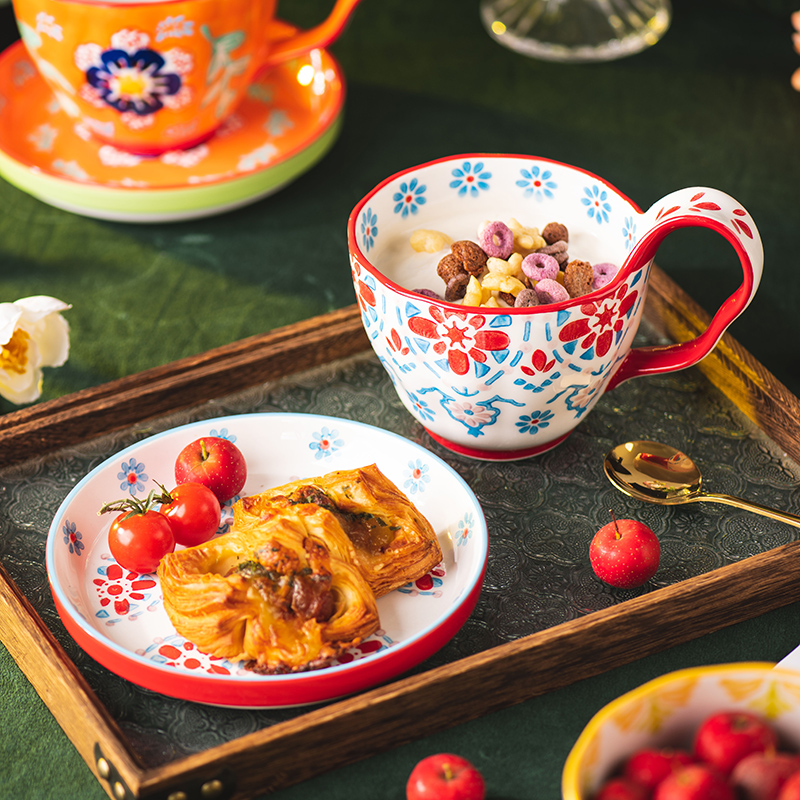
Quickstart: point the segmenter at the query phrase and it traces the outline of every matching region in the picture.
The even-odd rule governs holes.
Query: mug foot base
[[[571,431],[556,439],[540,445],[528,448],[511,450],[492,450],[468,447],[449,440],[434,433],[426,428],[426,432],[439,444],[457,454],[478,460],[502,462],[520,460],[539,455],[553,449],[561,443],[570,435]]]

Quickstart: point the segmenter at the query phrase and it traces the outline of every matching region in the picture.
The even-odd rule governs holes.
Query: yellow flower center
[[[28,333],[19,327],[14,332],[10,340],[0,348],[0,369],[10,372],[14,372],[20,374],[25,374],[28,357],[28,344],[30,337]]]
[[[147,86],[147,80],[137,72],[125,72],[118,75],[117,82],[117,91],[121,96],[132,97],[139,97],[143,95]]]

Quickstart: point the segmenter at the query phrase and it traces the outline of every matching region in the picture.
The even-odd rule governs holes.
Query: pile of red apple
[[[800,755],[781,749],[777,734],[768,722],[756,714],[744,711],[723,711],[707,717],[698,729],[691,749],[642,749],[627,758],[615,775],[606,780],[592,800],[800,800]]]

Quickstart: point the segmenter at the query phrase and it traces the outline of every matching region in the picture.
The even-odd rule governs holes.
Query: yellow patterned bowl
[[[717,711],[730,710],[747,710],[764,716],[776,730],[784,747],[800,751],[800,672],[774,667],[772,663],[750,662],[690,668],[663,675],[621,696],[605,706],[589,721],[568,755],[562,775],[562,800],[590,800],[599,787],[626,758],[641,748],[675,746],[690,747],[694,733],[704,718]]]

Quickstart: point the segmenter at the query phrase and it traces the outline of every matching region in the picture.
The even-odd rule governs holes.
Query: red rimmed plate
[[[237,415],[193,423],[150,437],[114,455],[90,472],[67,496],[51,523],[46,550],[47,570],[56,607],[68,632],[91,657],[121,677],[162,694],[213,705],[260,708],[302,705],[336,699],[390,680],[428,658],[455,635],[475,607],[483,581],[488,549],[486,522],[477,498],[458,474],[438,457],[409,440],[378,428],[353,421],[317,415],[276,413]],[[142,498],[158,483],[171,484],[175,458],[185,444],[204,435],[219,435],[235,441],[248,462],[248,478],[242,494],[253,494],[288,481],[376,463],[386,476],[403,490],[433,525],[443,550],[443,562],[423,578],[378,600],[381,630],[329,667],[296,675],[257,676],[239,664],[207,656],[177,634],[165,613],[157,577],[126,572],[115,562],[108,549],[107,532],[114,515],[98,516],[100,506],[126,492]],[[231,501],[224,508],[220,535],[224,534],[232,519]]]

